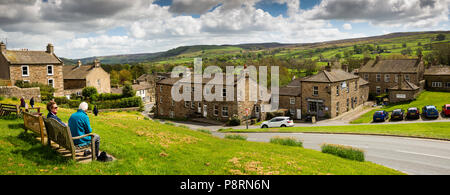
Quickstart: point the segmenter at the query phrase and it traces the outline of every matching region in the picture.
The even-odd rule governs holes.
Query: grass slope
[[[205,133],[190,130],[186,128],[167,125],[145,119],[139,113],[127,112],[113,112],[109,113],[102,113],[97,117],[89,114],[94,132],[101,136],[101,149],[116,157],[117,161],[110,163],[93,162],[86,164],[75,163],[71,160],[62,157],[52,150],[41,145],[31,135],[23,133],[23,121],[19,119],[8,120],[0,118],[0,163],[5,166],[0,166],[0,174],[112,174],[124,175],[129,174],[172,175],[247,174],[376,174],[401,174],[400,172],[368,162],[358,162],[344,159],[312,150],[294,147],[281,146],[273,144],[221,139]],[[61,109],[58,114],[63,121],[67,121],[70,115],[75,110]],[[11,103],[11,100],[6,100],[1,103]]]
[[[450,103],[450,93],[446,92],[437,92],[423,91],[417,98],[416,100],[408,103],[396,104],[389,105],[385,107],[382,109],[377,109],[369,112],[363,115],[350,123],[355,124],[368,123],[372,122],[373,118],[373,114],[377,111],[381,110],[385,110],[389,112],[391,112],[396,109],[402,109],[406,110],[411,107],[416,107],[420,109],[420,111],[423,106],[430,105],[435,105],[439,111],[442,111],[442,106]]]

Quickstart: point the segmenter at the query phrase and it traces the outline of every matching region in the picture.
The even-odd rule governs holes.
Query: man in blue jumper
[[[86,102],[82,102],[79,107],[78,111],[76,113],[72,114],[70,118],[69,119],[69,124],[68,124],[71,131],[72,137],[76,137],[81,136],[92,133],[92,129],[90,125],[90,121],[88,115],[87,116],[88,105]],[[98,135],[94,134],[94,136],[93,140],[95,144],[95,152],[96,153],[92,154],[97,156],[98,160],[103,161],[110,161],[111,159],[103,151],[101,155],[99,155],[99,150],[100,138]],[[75,140],[74,139],[74,144],[78,146],[85,146],[91,143],[91,137],[89,136],[81,139]]]

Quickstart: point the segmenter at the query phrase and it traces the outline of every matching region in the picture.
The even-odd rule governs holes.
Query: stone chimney
[[[81,60],[78,60],[77,65],[79,67],[83,66],[82,65],[82,64]]]
[[[348,65],[344,65],[344,64],[340,67],[342,67],[342,70],[346,71],[344,72],[349,72]]]
[[[331,65],[329,61],[328,64],[325,68],[325,69],[327,72],[331,72]]]
[[[50,42],[47,46],[47,50],[46,51],[47,53],[52,54],[54,53],[54,47]]]
[[[6,44],[5,44],[2,42],[0,42],[0,52],[5,52],[6,50]]]
[[[95,58],[94,63],[95,68],[101,67],[100,66],[100,62],[97,58],[96,60]]]
[[[375,64],[378,64],[376,63],[380,62],[381,58],[381,56],[379,55],[377,55],[375,60]]]

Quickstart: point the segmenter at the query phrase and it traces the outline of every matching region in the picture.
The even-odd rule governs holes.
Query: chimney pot
[[[54,47],[50,42],[47,46],[47,50],[46,51],[47,53],[52,54],[54,53]]]
[[[6,51],[6,44],[5,44],[2,42],[0,42],[0,52],[2,52]]]
[[[100,67],[100,61],[97,59],[95,59],[94,62],[94,66],[96,67]]]
[[[331,72],[331,66],[329,61],[328,64],[325,68],[326,71]]]

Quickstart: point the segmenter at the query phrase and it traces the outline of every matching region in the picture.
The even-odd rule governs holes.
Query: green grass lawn
[[[397,171],[369,162],[357,162],[318,152],[313,150],[265,143],[221,139],[206,133],[199,132],[182,127],[172,126],[149,120],[145,120],[143,116],[136,112],[112,112],[108,113],[102,113],[97,117],[89,114],[90,119],[94,132],[101,136],[101,149],[117,158],[117,161],[106,163],[94,162],[85,164],[77,163],[62,156],[35,140],[33,135],[23,133],[23,119],[0,119],[0,163],[4,166],[0,166],[0,175],[43,174],[93,174],[124,175],[130,174],[169,175],[198,175],[263,174],[287,174],[291,175],[318,174],[403,174]],[[75,110],[61,109],[58,114],[63,121],[67,122],[70,115]],[[0,103],[13,103],[10,99]]]
[[[219,130],[222,132],[245,133],[263,132],[278,133],[287,133],[308,132],[315,133],[313,132],[328,133],[345,133],[368,134],[393,135],[407,136],[422,137],[431,138],[446,139],[450,139],[450,122],[436,122],[434,123],[421,123],[399,124],[391,124],[369,125],[358,125],[336,126],[326,126],[304,127],[281,128],[261,129],[251,129],[247,130],[245,129],[239,130],[227,129]]]
[[[377,111],[382,110],[386,110],[387,112],[391,112],[396,109],[402,109],[406,110],[411,107],[416,107],[420,109],[420,111],[423,106],[430,105],[435,105],[439,111],[442,111],[442,106],[446,104],[450,104],[450,93],[446,92],[437,92],[423,91],[418,97],[416,100],[408,103],[398,104],[389,105],[385,107],[382,109],[377,109],[369,112],[363,115],[350,123],[355,124],[368,123],[372,122],[373,118],[373,114]]]

